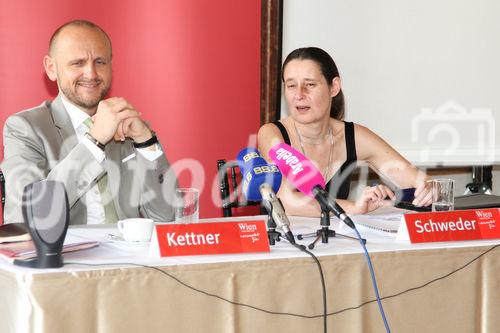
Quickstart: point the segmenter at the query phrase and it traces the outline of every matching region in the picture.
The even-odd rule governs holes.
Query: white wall
[[[383,0],[375,1],[363,0],[351,1],[329,0],[285,0],[284,5],[283,58],[296,47],[318,46],[330,53],[339,67],[346,99],[346,119],[367,126],[380,135],[408,159],[423,168],[441,166],[455,167],[496,163],[500,161],[500,135],[496,135],[496,124],[500,124],[500,42],[500,2],[495,0],[429,0],[417,1]],[[460,196],[471,179],[470,172],[456,173],[446,169],[432,171],[433,177],[450,177],[456,180],[455,194]],[[500,194],[500,168],[494,166],[493,179],[493,193]],[[282,98],[282,117],[287,115],[286,104]]]
[[[500,123],[500,99],[498,94],[500,79],[500,19],[500,2],[495,0],[429,0],[417,1],[383,0],[375,1],[365,0],[351,1],[329,0],[285,0],[284,6],[283,59],[293,49],[305,46],[319,46],[331,54],[339,67],[347,103],[347,119],[367,126],[380,135],[415,164],[453,166],[491,163],[500,161],[500,135],[495,135],[495,124]]]

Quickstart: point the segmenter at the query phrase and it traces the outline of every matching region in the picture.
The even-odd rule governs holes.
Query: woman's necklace
[[[317,146],[323,144],[323,142],[330,136],[330,132],[329,130],[326,134],[319,138],[310,137],[303,135],[301,135],[299,134],[301,140],[306,143],[312,145]],[[303,139],[308,139],[306,140]],[[295,123],[294,124],[295,126]]]
[[[309,144],[315,145],[319,145],[323,142],[324,142],[327,137],[330,137],[330,149],[328,158],[328,162],[322,173],[324,177],[325,181],[328,181],[329,171],[331,167],[331,163],[333,152],[334,144],[332,130],[330,126],[329,125],[329,130],[327,134],[320,139],[322,140],[318,143],[312,143],[312,142]],[[303,142],[302,137],[296,125],[295,121],[294,120],[293,124],[299,140],[299,144],[300,144],[303,155],[307,157],[305,151]]]

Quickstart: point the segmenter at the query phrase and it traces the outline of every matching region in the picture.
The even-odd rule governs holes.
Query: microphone
[[[242,175],[242,191],[247,200],[256,201],[262,200],[262,196],[260,192],[260,185],[265,183],[269,184],[274,192],[278,191],[281,184],[282,176],[276,165],[270,165],[262,157],[257,149],[248,147],[241,150],[237,157],[237,162]]]
[[[281,202],[275,193],[278,191],[281,184],[282,175],[276,165],[268,164],[262,157],[257,149],[253,148],[245,148],[237,155],[237,161],[243,177],[243,181],[242,192],[248,200],[256,201],[260,201],[271,216],[274,221],[283,231],[287,239],[294,245],[295,241],[293,234],[290,229],[290,222],[286,214]]]
[[[273,219],[283,231],[287,239],[293,244],[295,244],[294,236],[290,229],[290,223],[288,218],[282,205],[280,200],[279,200],[269,184],[265,183],[260,186],[260,190],[265,207],[271,215]]]
[[[283,174],[299,190],[306,195],[316,199],[319,203],[322,209],[330,211],[343,222],[353,229],[355,229],[355,226],[351,219],[346,215],[344,210],[340,207],[325,189],[325,180],[315,165],[301,153],[292,147],[284,143],[280,143],[271,148],[269,152],[269,156]]]

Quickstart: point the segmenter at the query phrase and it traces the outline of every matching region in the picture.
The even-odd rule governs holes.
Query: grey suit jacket
[[[154,161],[149,161],[136,151],[131,140],[120,142],[111,141],[105,146],[106,159],[100,164],[85,145],[79,142],[68,114],[59,96],[52,102],[45,102],[35,108],[23,111],[9,117],[6,121],[3,134],[4,138],[4,160],[1,165],[6,181],[6,199],[4,217],[6,223],[23,221],[21,205],[23,189],[27,184],[44,179],[55,180],[63,182],[67,190],[70,208],[70,224],[85,224],[87,220],[87,213],[85,201],[85,194],[107,171],[108,175],[108,183],[119,219],[130,217],[147,217],[159,221],[171,221],[174,217],[173,202],[177,185],[177,180],[166,159],[164,154]],[[132,154],[136,155],[128,159],[124,159]]]

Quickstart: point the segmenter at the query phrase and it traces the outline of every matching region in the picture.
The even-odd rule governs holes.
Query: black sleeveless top
[[[340,199],[346,199],[349,195],[351,177],[352,173],[356,167],[357,158],[355,146],[354,124],[351,122],[344,122],[345,128],[346,160],[326,185],[326,189],[333,197]],[[272,122],[280,131],[286,144],[291,145],[290,139],[285,127],[280,121]]]

